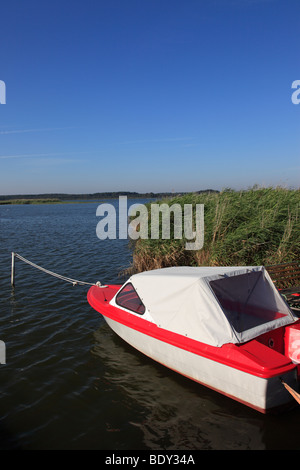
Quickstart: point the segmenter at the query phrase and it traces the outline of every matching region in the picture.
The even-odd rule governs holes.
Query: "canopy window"
[[[231,325],[237,333],[241,333],[245,331],[286,316],[289,316],[289,311],[283,302],[278,302],[274,295],[274,292],[269,283],[265,283],[262,271],[253,271],[248,273],[216,280],[210,282],[210,285],[220,304],[224,313]]]
[[[145,307],[131,283],[129,283],[124,286],[124,288],[117,294],[116,299],[116,303],[120,306],[127,309],[139,314],[143,315],[145,311]]]

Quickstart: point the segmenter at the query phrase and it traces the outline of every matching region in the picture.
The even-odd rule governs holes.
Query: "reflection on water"
[[[38,264],[60,274],[90,282],[121,282],[117,274],[131,262],[131,253],[126,240],[99,240],[96,235],[96,204],[80,204],[0,207],[0,339],[6,343],[6,365],[0,365],[1,382],[0,397],[0,449],[94,449],[117,450],[147,449],[154,450],[239,449],[299,449],[298,430],[300,407],[281,416],[267,417],[187,379],[154,362],[133,349],[114,334],[105,323],[102,317],[89,306],[86,299],[87,288],[66,284],[37,271],[21,262],[16,260],[16,286],[13,291],[10,286],[11,251],[15,251]]]
[[[119,338],[104,324],[94,333],[95,341],[92,353],[100,359],[103,370],[103,379],[110,388],[110,392],[123,396],[135,419],[131,419],[131,424],[139,429],[142,433],[143,444],[149,449],[181,449],[185,450],[204,449],[264,449],[273,435],[272,426],[267,426],[268,418],[264,416],[185,378],[147,358],[132,348]],[[296,443],[294,437],[292,445]]]

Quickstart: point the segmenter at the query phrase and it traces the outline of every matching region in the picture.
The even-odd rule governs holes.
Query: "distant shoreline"
[[[116,199],[121,196],[125,196],[132,199],[153,199],[151,198],[159,199],[178,196],[181,196],[189,193],[174,193],[176,192],[168,193],[155,193],[151,192],[145,193],[130,192],[126,191],[120,192],[102,192],[90,194],[72,194],[58,193],[48,194],[26,195],[0,195],[0,205],[15,204],[54,204],[76,202],[82,202],[80,203],[98,201],[104,199]],[[196,191],[195,194],[206,193],[218,193],[219,191],[208,189],[206,190]]]
[[[22,205],[29,204],[57,204],[65,202],[58,199],[46,199],[48,198],[42,199],[29,199],[31,198],[25,199],[26,198],[22,199],[14,199],[0,200],[0,205],[13,205],[24,204]]]
[[[30,205],[63,204],[82,204],[96,202],[94,203],[99,203],[101,199],[91,199],[81,200],[77,199],[73,200],[72,199],[64,200],[47,198],[43,199],[29,199],[31,198],[25,199],[26,198],[22,199],[18,199],[0,200],[0,206],[11,205]]]

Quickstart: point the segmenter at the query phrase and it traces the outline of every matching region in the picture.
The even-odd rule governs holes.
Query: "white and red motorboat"
[[[296,402],[288,390],[299,392],[300,362],[300,320],[293,313],[276,288],[264,267],[175,267],[153,270],[133,275],[122,285],[92,286],[88,292],[88,302],[97,311],[101,313],[112,330],[136,349],[160,363],[193,380],[264,413]]]

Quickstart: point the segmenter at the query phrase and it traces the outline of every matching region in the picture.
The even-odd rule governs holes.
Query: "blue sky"
[[[292,82],[300,79],[299,42],[300,0],[77,0],[22,0],[1,3],[0,56],[0,79],[6,84],[6,104],[0,104],[0,194],[73,193],[92,193],[100,191],[195,191],[208,188],[246,188],[255,184],[299,187],[300,159],[300,106],[292,103]]]

